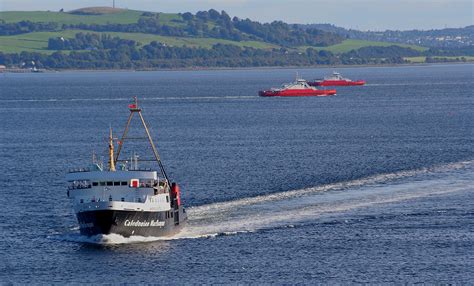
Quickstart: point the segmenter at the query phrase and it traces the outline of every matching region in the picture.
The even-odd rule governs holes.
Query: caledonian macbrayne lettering
[[[138,221],[130,220],[125,220],[124,225],[125,226],[144,227],[162,227],[166,224],[164,223],[166,222],[157,220],[146,221],[142,221],[136,220]]]

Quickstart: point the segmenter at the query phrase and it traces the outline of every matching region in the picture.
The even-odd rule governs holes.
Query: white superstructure
[[[156,171],[133,170],[107,171],[101,171],[98,167],[95,171],[87,170],[81,170],[73,171],[66,175],[66,179],[68,182],[68,193],[73,203],[75,213],[91,209],[135,210],[158,211],[168,211],[171,209],[170,204],[170,197],[165,180],[159,180]]]

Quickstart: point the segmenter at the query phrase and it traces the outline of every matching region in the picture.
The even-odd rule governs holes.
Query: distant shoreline
[[[144,72],[167,71],[219,71],[242,70],[259,70],[282,69],[299,69],[338,68],[336,69],[345,68],[355,68],[378,67],[394,67],[417,66],[449,65],[465,65],[474,64],[474,61],[470,61],[466,62],[451,62],[429,63],[417,63],[395,64],[376,64],[354,65],[326,65],[304,66],[277,66],[255,67],[191,67],[187,68],[149,69],[60,69],[56,70],[44,69],[39,69],[37,72],[20,69],[7,69],[3,71],[0,70],[0,73],[51,73],[74,72],[80,73],[83,72]]]

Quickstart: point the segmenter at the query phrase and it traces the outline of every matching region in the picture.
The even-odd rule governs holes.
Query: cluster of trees
[[[248,39],[255,40],[259,40],[284,46],[298,46],[302,45],[327,46],[340,43],[345,37],[315,29],[305,29],[301,28],[297,25],[290,25],[280,21],[275,21],[271,23],[262,23],[245,19],[240,19],[236,17],[231,18],[225,11],[219,12],[211,8],[209,11],[200,11],[195,14],[187,13],[182,14],[182,18],[188,23],[189,31],[192,34],[198,35],[206,32],[207,27],[206,23],[210,21],[218,25],[211,30],[211,35],[217,33],[222,37],[224,37],[235,40]]]
[[[180,27],[176,26],[165,25],[161,24],[159,18],[159,14],[155,14],[157,15],[153,17],[140,17],[137,23],[125,24],[108,23],[106,24],[87,24],[83,23],[75,24],[67,24],[63,25],[63,29],[77,29],[94,31],[103,32],[118,32],[141,33],[154,34],[168,36],[185,36],[186,32],[185,28]]]
[[[126,39],[122,39],[118,37],[113,37],[107,34],[101,34],[81,33],[77,33],[74,38],[70,39],[64,38],[63,37],[49,38],[48,43],[48,49],[53,50],[83,50],[112,49],[119,46],[134,46],[138,44],[135,41]]]
[[[219,33],[227,35],[233,39],[246,38],[255,40],[259,40],[284,46],[314,45],[315,46],[327,46],[342,42],[345,38],[334,34],[315,29],[303,29],[296,25],[290,25],[280,21],[275,21],[271,23],[262,23],[245,19],[240,19],[237,17],[231,18],[224,10],[220,13],[213,9],[210,10],[197,12],[195,16],[190,13],[186,13],[182,15],[183,19],[187,21],[189,26],[199,27],[206,26],[202,24],[212,21],[220,27]]]
[[[426,57],[425,63],[438,63],[457,62],[465,62],[468,60],[464,57],[455,57],[450,58],[444,57]]]
[[[262,24],[248,19],[240,20],[234,16],[233,23],[235,28],[244,33],[252,35],[267,42],[285,46],[299,46],[303,45],[322,46],[327,46],[336,44],[342,42],[345,38],[334,34],[315,29],[301,29],[294,25],[289,25],[280,21],[276,21],[269,23]]]
[[[456,56],[474,56],[474,45],[470,45],[472,46],[459,47],[455,48],[431,48],[423,53],[423,55],[428,56],[451,56],[449,57]]]
[[[41,31],[54,31],[58,29],[59,25],[54,22],[39,22],[23,21],[12,23],[6,23],[4,20],[0,19],[0,36],[11,35],[21,34],[25,33]]]
[[[59,51],[49,55],[38,53],[23,52],[19,54],[8,54],[0,53],[0,63],[9,66],[21,66],[25,63],[34,62],[37,68],[66,69],[133,69],[203,67],[243,67],[274,66],[303,66],[319,64],[328,64],[337,63],[337,57],[331,53],[324,51],[317,51],[309,48],[306,52],[289,52],[284,49],[265,50],[250,48],[243,48],[233,45],[216,44],[211,49],[190,47],[172,47],[156,42],[142,46],[121,44],[111,49],[106,49],[83,51],[72,51],[65,53]]]

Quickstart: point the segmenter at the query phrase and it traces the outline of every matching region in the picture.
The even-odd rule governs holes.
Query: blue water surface
[[[473,64],[457,65],[345,68],[337,69],[348,78],[366,80],[368,85],[360,87],[338,87],[336,97],[259,98],[256,92],[292,80],[297,72],[308,80],[330,74],[332,69],[288,69],[128,72],[73,72],[0,75],[0,155],[0,201],[3,210],[0,214],[0,282],[73,283],[273,283],[277,284],[427,282],[473,284],[473,249],[474,129]],[[127,106],[132,96],[137,96],[169,176],[181,185],[184,203],[189,207],[189,227],[176,239],[152,241],[111,237],[113,244],[96,244],[78,235],[77,223],[66,195],[65,174],[69,168],[89,166],[93,151],[104,155],[109,125],[120,134],[128,116]]]

